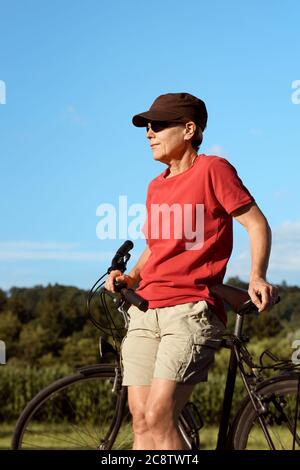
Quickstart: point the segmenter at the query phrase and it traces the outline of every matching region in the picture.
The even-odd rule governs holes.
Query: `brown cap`
[[[200,99],[188,93],[169,93],[167,94],[161,95],[157,98],[155,100],[148,111],[135,115],[132,120],[133,124],[138,127],[146,127],[148,122],[155,121],[181,122],[184,120],[189,119],[197,125],[199,125],[203,132],[207,123],[207,110],[204,102]]]

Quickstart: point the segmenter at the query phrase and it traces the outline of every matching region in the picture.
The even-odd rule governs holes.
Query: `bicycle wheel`
[[[274,446],[276,450],[300,450],[300,407],[299,384],[300,376],[296,373],[280,376],[264,381],[258,388],[257,393],[261,399],[266,410],[262,415]],[[234,421],[229,436],[230,447],[237,450],[252,449],[266,450],[270,448],[259,422],[257,415],[248,396],[242,403]]]
[[[82,368],[76,374],[61,379],[51,384],[36,395],[25,408],[18,419],[13,436],[12,443],[12,449],[97,449],[101,450],[112,449],[131,449],[131,426],[126,405],[127,397],[127,391],[126,387],[120,387],[117,393],[112,391],[116,376],[114,364],[101,364]]]

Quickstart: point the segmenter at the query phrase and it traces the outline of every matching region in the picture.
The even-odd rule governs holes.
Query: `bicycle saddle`
[[[247,290],[229,285],[230,284],[218,284],[210,287],[210,292],[214,295],[219,297],[227,303],[232,309],[236,313],[247,313],[251,311],[257,311],[257,307],[253,304]]]

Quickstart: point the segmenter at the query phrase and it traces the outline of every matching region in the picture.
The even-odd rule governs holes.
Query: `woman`
[[[226,315],[223,304],[209,293],[209,285],[222,283],[232,248],[232,217],[236,218],[247,230],[250,236],[252,264],[249,287],[249,295],[261,312],[277,299],[277,288],[265,281],[271,242],[271,232],[267,221],[249,192],[243,185],[234,168],[225,159],[215,156],[197,155],[207,121],[207,111],[203,101],[187,93],[171,93],[157,97],[148,111],[134,116],[133,124],[138,127],[145,127],[154,159],[167,165],[167,169],[150,183],[147,196],[147,222],[144,229],[147,240],[147,245],[138,262],[127,276],[118,271],[111,271],[105,287],[114,293],[114,280],[124,280],[130,288],[139,284],[137,293],[149,301],[149,310],[143,313],[133,306],[129,309],[130,325],[122,347],[122,359],[124,370],[123,384],[128,386],[129,405],[133,420],[134,449],[186,449],[185,444],[178,430],[177,421],[181,410],[188,399],[196,383],[207,380],[207,373],[213,362],[226,322]]]

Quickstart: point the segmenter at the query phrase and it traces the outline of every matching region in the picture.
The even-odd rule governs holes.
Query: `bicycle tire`
[[[119,433],[121,425],[129,428],[129,423],[126,416],[127,387],[120,387],[117,393],[112,392],[113,384],[116,379],[116,370],[114,364],[101,364],[83,367],[76,373],[58,380],[54,382],[41,391],[29,402],[20,415],[16,424],[12,439],[12,449],[62,449],[66,450],[87,449],[109,450],[114,448],[119,449],[131,448],[130,431],[124,431],[123,436]]]
[[[264,420],[276,450],[293,450],[293,443],[296,449],[300,451],[300,416],[299,377],[299,373],[291,373],[279,376],[263,381],[256,390],[261,398],[263,403],[267,405],[267,412],[263,414]],[[261,450],[270,448],[259,424],[257,415],[248,396],[242,403],[233,422],[229,433],[228,448],[236,450]],[[284,414],[288,419],[286,422],[279,417],[283,416],[274,404],[274,400],[278,403],[282,403],[282,407]],[[292,431],[296,421],[296,426],[297,438],[294,444]],[[298,404],[299,402],[297,417],[295,416],[296,408],[296,400],[298,396]]]

